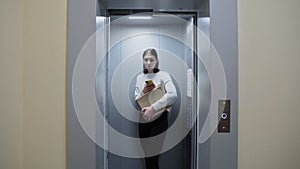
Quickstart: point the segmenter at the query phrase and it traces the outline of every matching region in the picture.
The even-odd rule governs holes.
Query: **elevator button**
[[[226,118],[227,120],[227,114],[226,113],[222,113],[221,118],[225,120]]]
[[[230,121],[231,117],[230,106],[230,100],[219,100],[218,115],[218,132],[221,133],[230,133]]]

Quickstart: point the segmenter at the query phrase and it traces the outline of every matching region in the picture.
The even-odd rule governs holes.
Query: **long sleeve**
[[[164,76],[163,81],[163,86],[161,87],[164,87],[166,93],[165,93],[163,97],[153,104],[152,105],[152,106],[156,112],[157,111],[167,107],[171,105],[176,101],[177,95],[176,89],[169,74],[166,73]]]
[[[135,87],[135,91],[134,96],[136,101],[140,96],[141,98],[142,92],[140,88],[140,83],[139,85],[140,81],[138,76],[137,78]]]

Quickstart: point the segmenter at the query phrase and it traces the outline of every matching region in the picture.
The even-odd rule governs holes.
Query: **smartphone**
[[[145,83],[149,85],[153,84],[153,81],[151,80],[146,80]]]

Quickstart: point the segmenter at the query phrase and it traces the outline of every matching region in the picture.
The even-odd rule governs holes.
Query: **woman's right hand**
[[[143,91],[142,91],[144,94],[149,92],[155,88],[155,84],[145,84],[144,87]]]

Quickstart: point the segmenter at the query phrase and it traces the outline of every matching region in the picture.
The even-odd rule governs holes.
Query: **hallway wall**
[[[23,146],[23,163],[24,169],[61,169],[65,168],[66,162],[66,109],[66,58],[67,8],[67,1],[57,0],[24,0],[23,4],[24,12],[23,47],[24,45],[23,56]]]
[[[1,81],[0,86],[0,169],[64,169],[66,164],[66,159],[65,155],[66,149],[66,134],[65,130],[66,122],[66,55],[67,1],[55,0],[48,1],[44,0],[1,0],[0,5],[0,50],[1,54],[0,59],[0,77]]]
[[[23,78],[22,70],[23,64],[23,42],[23,1],[21,0],[1,0],[0,3],[0,169],[22,169],[23,154],[22,145],[23,135],[22,131],[23,119]]]
[[[239,32],[239,130],[239,160],[239,169],[298,169],[300,165],[300,137],[299,133],[300,123],[299,124],[300,114],[299,106],[300,102],[300,65],[299,67],[300,59],[300,32],[300,0],[289,0],[285,1],[275,0],[238,0]]]

